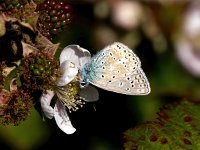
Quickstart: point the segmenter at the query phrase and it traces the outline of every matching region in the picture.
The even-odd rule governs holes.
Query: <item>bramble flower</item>
[[[57,81],[57,87],[54,91],[52,90],[47,90],[41,95],[40,100],[42,109],[44,114],[47,118],[51,119],[54,117],[57,124],[59,128],[63,131],[68,134],[73,134],[76,130],[72,125],[68,115],[67,110],[70,112],[78,110],[81,107],[85,104],[85,101],[89,102],[93,102],[98,100],[98,92],[95,88],[91,86],[87,86],[86,88],[80,88],[80,85],[78,76],[78,72],[81,67],[82,66],[88,61],[90,60],[91,56],[89,52],[85,49],[84,49],[77,45],[69,45],[61,52],[60,57],[60,70],[62,74],[62,75]],[[51,103],[51,101],[55,95],[57,99],[55,104],[52,108]]]
[[[80,88],[79,73],[80,68],[91,58],[89,51],[82,48],[77,45],[71,45],[66,47],[61,53],[60,60],[56,59],[59,48],[59,43],[55,44],[51,41],[54,35],[61,31],[63,31],[72,20],[73,16],[73,9],[70,4],[60,1],[59,2],[46,0],[42,2],[28,1],[15,3],[3,0],[0,4],[1,10],[7,10],[0,13],[0,96],[0,124],[8,125],[9,124],[17,125],[26,119],[29,114],[32,107],[40,100],[42,109],[45,116],[50,119],[54,117],[59,128],[68,134],[72,134],[76,130],[72,125],[68,115],[68,112],[76,111],[85,104],[85,100],[89,102],[98,100],[98,91],[93,87],[89,86],[85,88]],[[52,104],[53,97],[58,99]],[[42,94],[39,100],[38,98],[38,94]]]
[[[60,60],[56,59],[59,48],[59,43],[55,44],[51,42],[53,36],[59,32],[65,29],[68,24],[72,21],[73,11],[72,6],[64,2],[60,2],[46,0],[41,3],[33,1],[25,1],[16,5],[10,1],[4,1],[0,2],[0,8],[3,10],[7,10],[0,13],[0,92],[0,124],[8,125],[9,124],[17,125],[26,119],[29,114],[32,107],[40,100],[42,110],[45,116],[50,119],[54,117],[59,128],[68,134],[74,133],[76,129],[72,125],[68,115],[68,112],[76,111],[85,104],[85,101],[91,102],[98,100],[98,92],[94,87],[88,86],[85,88],[81,88],[79,78],[79,71],[86,62],[90,60],[90,52],[77,45],[68,45],[61,53]],[[38,93],[43,95],[38,100]],[[52,103],[53,98],[56,98],[56,101]]]

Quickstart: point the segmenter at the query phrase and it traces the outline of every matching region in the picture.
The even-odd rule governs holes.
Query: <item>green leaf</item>
[[[8,90],[9,92],[10,88],[10,82],[13,78],[17,77],[17,68],[16,68],[12,70],[6,78],[4,82],[4,89]]]
[[[154,121],[145,123],[134,128],[128,130],[124,133],[124,137],[125,141],[124,148],[126,150],[142,149],[155,150],[166,150],[181,149],[179,150],[188,149],[197,150],[200,146],[200,116],[199,118],[200,110],[200,104],[195,103],[184,100],[178,103],[174,103],[161,108],[158,114],[158,118]]]

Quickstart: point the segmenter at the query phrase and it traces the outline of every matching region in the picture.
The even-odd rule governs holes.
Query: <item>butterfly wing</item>
[[[139,59],[133,52],[133,51],[126,46],[121,43],[117,42],[118,43],[113,43],[112,45],[108,46],[101,51],[95,56],[92,59],[89,65],[88,66],[90,67],[88,72],[87,77],[90,83],[98,87],[106,90],[124,94],[131,95],[145,95],[149,93],[150,93],[150,88],[149,83],[142,69],[141,68],[141,63]]]
[[[102,85],[99,81],[92,83],[94,85],[98,87],[106,90],[129,95],[146,95],[150,93],[150,87],[146,77],[144,74],[142,69],[137,69],[137,70],[133,72],[133,73],[122,78],[119,77],[119,78],[113,80],[109,80],[106,84]]]

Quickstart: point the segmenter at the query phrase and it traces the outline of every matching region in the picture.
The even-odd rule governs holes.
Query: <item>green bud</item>
[[[33,72],[34,75],[40,75],[40,71],[38,69],[34,69]]]

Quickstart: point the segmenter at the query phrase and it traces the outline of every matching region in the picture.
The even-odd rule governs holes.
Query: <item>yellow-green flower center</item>
[[[85,103],[83,98],[78,95],[78,93],[80,90],[79,82],[77,78],[74,79],[74,80],[65,86],[61,86],[57,87],[56,94],[57,94],[58,98],[63,104],[67,109],[68,107],[69,112],[78,110],[81,106],[82,108]]]

